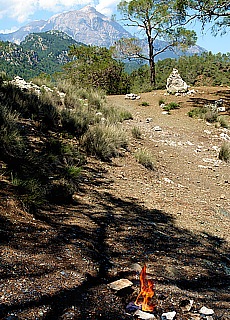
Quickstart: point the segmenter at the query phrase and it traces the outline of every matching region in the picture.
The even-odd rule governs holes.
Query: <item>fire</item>
[[[140,283],[141,289],[135,302],[135,305],[140,306],[141,306],[142,310],[144,311],[148,311],[152,312],[154,310],[155,306],[154,302],[153,304],[154,290],[154,283],[152,280],[146,279],[146,265],[144,265],[140,274]]]

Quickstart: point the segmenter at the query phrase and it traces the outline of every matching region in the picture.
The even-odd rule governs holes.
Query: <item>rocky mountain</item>
[[[96,11],[96,9],[90,6],[86,6],[83,9],[66,12],[52,16],[49,20],[34,21],[14,32],[9,34],[0,34],[0,40],[13,42],[18,44],[22,42],[28,34],[32,33],[45,32],[51,30],[58,30],[64,32],[75,40],[89,45],[93,45],[109,47],[114,44],[114,42],[121,38],[127,38],[133,36],[117,22]],[[183,53],[180,52],[176,54],[169,50],[157,57],[157,59],[172,58],[176,58]],[[206,50],[198,46],[193,46],[187,50],[187,55],[200,54]],[[158,40],[155,44],[156,49],[164,46],[166,42]]]
[[[58,30],[64,32],[77,41],[87,44],[109,47],[114,44],[115,41],[123,37],[129,37],[132,35],[124,29],[120,24],[115,21],[96,11],[96,9],[90,6],[86,6],[83,9],[66,12],[52,16],[49,20],[45,21],[46,20],[37,21],[30,23],[16,31],[9,34],[0,34],[0,40],[18,43],[24,40],[29,33],[45,32],[51,30]]]
[[[35,33],[27,35],[20,45],[9,42],[0,42],[0,65],[1,63],[0,71],[4,71],[8,76],[12,77],[16,75],[20,76],[26,79],[28,79],[38,75],[43,72],[49,74],[60,71],[63,64],[69,62],[68,52],[69,46],[79,43],[65,33],[58,31],[52,30],[41,33]]]

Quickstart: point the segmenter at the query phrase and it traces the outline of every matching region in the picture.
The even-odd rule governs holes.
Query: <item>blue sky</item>
[[[79,9],[86,5],[92,5],[100,12],[110,17],[114,13],[116,13],[116,7],[120,0],[6,0],[0,0],[0,33],[7,33],[12,32],[27,24],[30,21],[43,19],[46,20],[55,14],[65,11]],[[214,53],[219,53],[217,52],[225,53],[230,52],[230,32],[223,36],[219,36],[215,37],[211,35],[210,28],[207,27],[202,34],[200,25],[197,22],[190,27],[197,32],[198,38],[197,44]]]

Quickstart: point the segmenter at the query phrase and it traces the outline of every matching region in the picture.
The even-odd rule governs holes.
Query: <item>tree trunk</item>
[[[151,34],[149,34],[148,37],[149,53],[149,58],[150,74],[150,81],[151,87],[155,87],[156,83],[156,75],[155,68],[154,53],[153,44],[153,40],[151,36]]]
[[[150,83],[152,87],[155,87],[156,85],[156,75],[155,66],[154,57],[151,57],[153,58],[149,61],[150,67]]]

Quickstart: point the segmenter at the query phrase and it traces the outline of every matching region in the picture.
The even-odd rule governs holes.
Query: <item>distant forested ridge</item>
[[[83,70],[88,70],[84,75],[84,79],[85,83],[90,83],[93,81],[87,81],[86,76],[95,78],[91,73],[97,74],[97,78],[101,74],[101,70],[93,70],[92,67],[101,69],[101,62],[98,60],[100,55],[96,54],[95,58],[96,64],[91,65],[85,60],[85,68],[80,60],[78,65],[76,56],[69,54],[71,46],[80,46],[82,50],[87,46],[77,42],[63,32],[55,31],[50,31],[42,33],[36,33],[28,35],[24,41],[19,45],[9,42],[0,42],[0,72],[6,73],[7,77],[12,78],[16,76],[20,76],[26,80],[30,80],[43,74],[51,76],[57,73],[66,73],[64,77],[71,78],[74,83],[76,81],[75,77],[77,73],[74,68],[68,68],[63,69],[63,66],[68,66],[71,61],[75,60],[75,67],[80,65]],[[213,54],[210,52],[203,52],[201,55],[195,54],[191,56],[182,56],[177,59],[167,58],[156,62],[156,88],[161,89],[165,88],[167,78],[171,72],[173,68],[177,68],[183,78],[189,86],[211,85],[215,86],[224,85],[230,85],[230,53],[222,54]],[[125,61],[124,66],[124,72],[122,69],[122,64],[120,64],[118,69],[123,73],[122,82],[125,80],[127,91],[140,92],[152,90],[148,84],[149,70],[148,66],[132,62]],[[114,81],[113,94],[121,93],[121,88],[119,83]],[[106,75],[106,70],[111,73],[111,68],[106,66],[103,75],[110,78],[110,74]],[[110,66],[117,66],[115,59],[109,58]],[[96,47],[91,47],[92,50],[96,52]],[[122,93],[124,89],[122,84]],[[109,93],[110,89],[105,91]],[[104,68],[106,63],[103,63]]]
[[[0,42],[0,70],[6,73],[8,77],[20,76],[27,80],[37,76],[42,73],[53,74],[62,70],[62,65],[70,61],[68,54],[69,47],[74,44],[79,44],[73,39],[64,33],[59,31],[52,31],[54,30],[42,33],[36,33],[28,35],[23,42],[19,45],[9,42]]]

